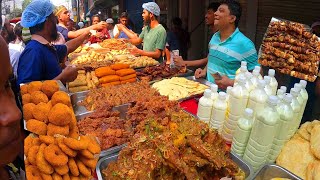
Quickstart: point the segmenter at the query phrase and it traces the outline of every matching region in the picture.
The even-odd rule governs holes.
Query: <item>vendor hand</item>
[[[173,56],[173,60],[175,64],[175,65],[180,66],[185,66],[186,64],[184,60],[183,60],[181,56]]]
[[[198,78],[196,79],[201,78],[206,76],[206,70],[199,68],[195,71],[194,77],[195,75],[195,78]]]
[[[63,70],[61,73],[61,81],[65,83],[66,82],[70,82],[74,81],[77,77],[78,73],[78,71],[76,67],[72,66],[68,65],[70,66],[68,66],[64,69]]]
[[[121,31],[126,27],[122,24],[118,24],[116,25],[119,31]]]
[[[130,53],[134,55],[141,55],[141,49],[140,49],[135,46],[131,47],[133,48],[129,48]]]
[[[233,86],[234,82],[234,80],[230,79],[226,76],[220,76],[223,77],[219,80],[215,80],[215,82],[218,86],[219,89],[226,90],[228,86]]]

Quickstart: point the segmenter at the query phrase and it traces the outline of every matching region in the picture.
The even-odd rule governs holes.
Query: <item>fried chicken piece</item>
[[[69,107],[64,104],[60,103],[55,104],[53,107],[50,111],[48,115],[48,118],[49,122],[55,125],[59,126],[63,126],[67,125],[71,122],[72,116],[72,112]]]
[[[23,116],[26,121],[27,121],[34,118],[33,115],[33,111],[36,106],[36,105],[32,103],[28,103],[24,105],[23,106]]]
[[[52,80],[47,80],[43,82],[41,90],[50,98],[51,98],[54,93],[58,91],[59,91],[59,86],[57,82],[58,81]]]
[[[54,106],[58,103],[61,103],[67,105],[68,107],[72,107],[71,102],[69,95],[65,92],[61,91],[59,91],[55,92],[52,96],[51,100],[52,106]]]
[[[45,103],[41,102],[40,103],[36,105],[33,111],[33,117],[38,120],[46,123],[48,122],[48,113],[49,113],[51,109],[50,105],[47,104],[49,103]]]
[[[31,95],[27,93],[23,95],[22,96],[22,104],[24,105],[31,102]]]
[[[31,94],[35,91],[41,91],[42,86],[42,82],[40,81],[32,81],[34,82],[30,82],[28,85],[28,93]]]
[[[41,102],[46,103],[48,103],[49,99],[48,101],[48,98],[43,92],[39,91],[33,91],[31,94],[31,102],[37,105],[38,104]]]

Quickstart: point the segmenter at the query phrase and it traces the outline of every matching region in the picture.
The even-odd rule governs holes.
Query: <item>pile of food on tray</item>
[[[68,84],[68,88],[69,92],[73,93],[77,92],[84,91],[91,89],[97,88],[99,85],[99,80],[95,74],[95,71],[90,71],[80,70],[79,69],[78,74],[77,78],[73,81],[66,84]]]
[[[147,67],[137,72],[138,79],[143,80],[149,81],[160,80],[166,78],[170,78],[177,75],[186,73],[187,71],[186,66],[182,67],[179,67],[177,66],[173,68],[170,68],[170,66],[166,64],[162,64],[160,65]]]

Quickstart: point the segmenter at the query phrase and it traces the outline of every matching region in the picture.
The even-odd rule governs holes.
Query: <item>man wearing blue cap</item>
[[[58,37],[56,24],[57,20],[53,12],[54,11],[54,7],[49,0],[33,0],[26,8],[22,14],[21,26],[29,28],[32,36],[32,40],[27,45],[25,49],[21,54],[18,66],[18,75],[17,84],[34,81],[49,80],[53,79],[60,80],[64,83],[74,80],[77,76],[77,70],[75,67],[67,66],[63,71],[60,66],[59,63],[63,61],[67,54],[75,50],[88,37],[89,31],[88,31],[79,37],[73,40],[68,42],[64,45],[51,45]]]
[[[158,23],[158,18],[160,15],[160,9],[159,7],[156,3],[152,2],[148,2],[150,3],[145,3],[141,6],[144,8],[142,15],[144,22],[146,26],[144,27],[142,32],[138,38],[134,33],[124,26],[125,25],[119,24],[117,25],[119,30],[124,32],[130,38],[130,42],[135,45],[141,44],[143,41],[143,50],[136,48],[132,49],[132,53],[144,56],[148,56],[157,59],[161,62],[163,61],[162,54],[163,49],[164,51],[166,40],[166,31],[162,25]]]

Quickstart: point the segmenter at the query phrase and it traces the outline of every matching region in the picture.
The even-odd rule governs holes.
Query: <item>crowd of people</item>
[[[9,164],[16,159],[20,159],[20,166],[23,166],[23,137],[26,133],[21,127],[21,115],[19,99],[19,84],[28,82],[54,79],[66,83],[74,80],[77,76],[77,67],[66,65],[67,55],[84,43],[92,44],[111,38],[121,38],[135,45],[131,50],[132,54],[151,57],[161,62],[169,61],[170,54],[165,51],[179,50],[180,56],[173,56],[174,63],[179,66],[200,67],[195,72],[195,78],[205,78],[209,81],[216,83],[221,91],[233,85],[236,72],[240,67],[240,62],[245,60],[249,71],[253,70],[255,66],[259,66],[257,54],[254,43],[241,32],[238,27],[242,11],[240,4],[237,0],[225,0],[219,3],[209,3],[205,17],[205,21],[213,35],[208,45],[209,49],[208,56],[197,60],[187,60],[188,50],[191,44],[189,33],[182,28],[182,20],[177,17],[172,19],[172,28],[168,29],[166,24],[159,22],[160,10],[159,6],[154,2],[144,3],[142,15],[144,26],[141,33],[137,34],[129,23],[129,16],[127,12],[123,12],[119,17],[118,23],[111,17],[103,21],[99,15],[92,15],[90,27],[87,22],[76,23],[70,19],[70,11],[64,6],[54,7],[49,0],[33,0],[22,13],[21,22],[12,25],[5,17],[1,16],[0,23],[1,27],[0,48],[0,74],[0,177],[8,178],[19,178],[19,174],[15,168],[16,164]],[[318,80],[313,87],[313,92],[319,92],[320,86]],[[219,73],[222,77],[215,80],[212,74]],[[320,23],[312,27],[319,29]]]

